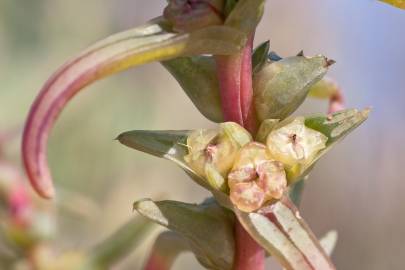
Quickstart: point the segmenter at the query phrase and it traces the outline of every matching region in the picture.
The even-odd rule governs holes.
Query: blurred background
[[[271,49],[283,56],[294,55],[303,49],[306,55],[323,54],[337,61],[328,74],[342,86],[346,96],[348,107],[374,107],[370,119],[317,164],[305,189],[302,205],[302,214],[319,237],[333,228],[340,233],[333,259],[339,269],[404,269],[401,255],[405,254],[405,198],[404,194],[405,130],[405,12],[372,0],[268,0],[266,6],[266,11],[257,33],[256,43],[270,39]],[[194,202],[200,202],[209,194],[188,179],[182,171],[168,162],[133,151],[119,144],[114,138],[123,131],[134,129],[192,129],[213,125],[198,113],[176,82],[159,64],[150,64],[120,74],[99,82],[73,100],[61,116],[50,138],[49,160],[58,188],[86,196],[95,202],[96,209],[86,218],[59,218],[59,230],[54,243],[58,250],[85,249],[109,235],[124,222],[132,217],[131,205],[136,200],[146,197]],[[31,103],[44,82],[61,64],[93,42],[113,33],[139,25],[149,19],[160,15],[166,1],[117,0],[113,1],[101,0],[38,0],[34,1],[0,0],[0,131],[21,128]],[[140,269],[154,235],[150,236],[146,243],[115,269]],[[298,113],[324,112],[327,106],[326,102],[307,100]],[[191,255],[184,255],[176,263],[174,269],[200,269]],[[19,164],[19,137],[6,147],[7,157]]]

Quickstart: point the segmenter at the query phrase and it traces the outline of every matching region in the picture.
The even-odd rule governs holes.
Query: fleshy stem
[[[253,134],[257,132],[257,124],[256,117],[252,101],[253,99],[252,76],[252,61],[251,59],[254,35],[253,33],[249,38],[247,44],[240,53],[228,56],[216,56],[217,69],[221,92],[221,101],[223,113],[225,121],[230,121],[235,122],[243,126]]]
[[[243,126],[255,135],[257,128],[257,122],[253,105],[252,68],[251,58],[253,45],[254,33],[252,33],[248,40],[247,44],[241,52],[237,54],[229,56],[217,56],[216,59],[219,82],[220,82],[222,108],[225,121],[233,121]],[[265,253],[263,249],[248,233],[243,227],[237,219],[235,225],[236,253],[234,265],[234,270],[264,270],[264,265]]]

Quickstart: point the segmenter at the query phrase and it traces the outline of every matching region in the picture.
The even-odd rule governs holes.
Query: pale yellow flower
[[[326,147],[326,143],[328,139],[324,134],[309,128],[305,126],[304,118],[298,117],[288,124],[272,131],[267,138],[267,146],[273,158],[281,162],[288,167],[292,167],[297,164],[306,165],[312,161],[318,152]]]
[[[239,152],[232,170],[228,176],[228,185],[230,189],[230,198],[234,205],[243,211],[248,212],[254,211],[260,208],[267,202],[273,199],[280,199],[286,190],[287,186],[286,174],[282,163],[272,159],[265,145],[256,142],[252,142],[243,147]]]

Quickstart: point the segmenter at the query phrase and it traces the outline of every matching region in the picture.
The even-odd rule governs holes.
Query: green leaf
[[[224,25],[232,27],[247,34],[249,34],[255,31],[257,25],[261,19],[264,11],[264,6],[265,0],[246,0],[242,1],[238,1],[232,11],[227,18]]]
[[[239,220],[252,237],[284,267],[290,270],[298,269],[309,270],[330,270],[335,269],[330,260],[309,228],[298,213],[298,211],[287,198],[283,199],[269,206],[262,209],[256,213],[245,213],[235,210],[235,212]]]
[[[301,167],[298,172],[292,172],[288,173],[288,180],[293,183],[300,179],[302,179],[308,175],[317,161],[325,154],[332,149],[332,147],[365,121],[368,117],[370,109],[366,109],[359,111],[356,109],[350,109],[342,111],[329,115],[314,115],[305,117],[305,125],[310,128],[322,133],[329,138],[326,144],[326,148],[322,149],[310,163],[305,165],[305,167]]]
[[[115,263],[122,259],[135,249],[149,233],[154,226],[154,224],[143,218],[139,217],[132,219],[120,228],[113,234],[88,252],[88,256],[86,264],[88,268],[84,267],[83,269],[109,269]]]
[[[264,42],[256,48],[255,49],[252,56],[252,62],[253,72],[255,73],[259,71],[264,64],[268,60],[268,56],[270,47],[270,41],[265,41],[267,42]]]
[[[330,61],[326,58],[322,56],[317,56],[310,58],[302,56],[296,56],[285,58],[279,61],[267,63],[262,67],[260,71],[254,74],[253,82],[254,92],[254,100],[259,121],[267,119],[284,119],[296,110],[302,103],[305,99],[311,86],[321,79],[327,71]]]
[[[171,230],[180,234],[188,240],[191,248],[202,265],[210,269],[216,269],[221,270],[232,269],[234,254],[233,215],[228,211],[221,207],[213,200],[209,200],[199,205],[190,204],[172,201],[164,201],[156,202],[146,199],[134,203],[134,207],[140,214],[161,225]]]
[[[328,137],[327,146],[333,145],[335,143],[339,141],[365,121],[368,117],[371,109],[368,108],[361,111],[359,111],[356,109],[350,109],[338,112],[331,115],[318,115],[310,116],[305,118],[305,125],[310,128],[318,131],[322,133]]]
[[[196,107],[204,116],[210,120],[218,123],[223,121],[223,116],[222,112],[218,79],[216,73],[216,69],[215,62],[212,57],[202,56],[196,56],[194,57],[181,57],[162,62],[162,64],[171,74],[177,81]]]
[[[389,4],[393,6],[397,7],[401,9],[405,9],[405,0],[379,0],[381,1]]]
[[[183,131],[157,131],[135,130],[120,134],[118,137],[119,142],[129,147],[155,156],[160,158],[164,158],[174,162],[184,170],[200,185],[208,189],[210,188],[206,181],[200,177],[190,168],[184,160],[184,157],[187,153],[187,138],[190,132],[185,130]]]
[[[207,181],[201,177],[184,161],[184,157],[187,153],[187,138],[191,131],[151,131],[136,130],[132,131],[126,132],[118,136],[118,140],[123,144],[129,147],[155,156],[160,158],[164,158],[173,162],[183,169],[195,182],[208,190],[210,190],[221,205],[228,208],[232,208],[232,204],[226,194],[211,187]]]

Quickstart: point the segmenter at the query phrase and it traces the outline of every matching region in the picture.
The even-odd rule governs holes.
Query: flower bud
[[[306,165],[311,162],[319,151],[326,147],[326,143],[328,139],[324,134],[309,128],[305,126],[304,119],[303,117],[299,117],[290,122],[290,123],[272,131],[267,138],[267,146],[273,158],[280,161],[289,168],[291,168],[296,165]]]
[[[173,30],[181,32],[187,32],[195,30],[206,27],[212,25],[219,25],[223,24],[223,17],[222,13],[224,9],[224,0],[170,0],[168,5],[164,11],[164,16],[167,20],[173,24]]]
[[[243,146],[253,140],[251,136],[244,128],[232,122],[221,123],[219,130],[197,130],[191,133],[187,139],[187,146],[189,150],[188,154],[183,158],[193,170],[199,175],[207,179],[214,188],[223,190],[227,187],[224,178],[232,167],[238,151]]]
[[[280,199],[287,188],[287,183],[285,171],[282,163],[272,159],[265,145],[256,142],[252,142],[243,147],[239,152],[232,169],[228,176],[228,185],[230,189],[230,200],[241,210],[247,212],[251,212],[261,208],[267,202],[273,199]]]

